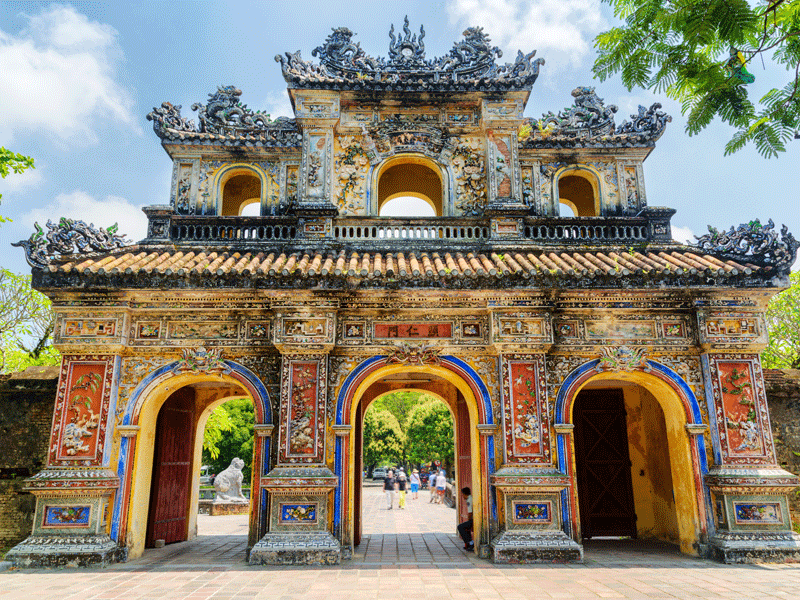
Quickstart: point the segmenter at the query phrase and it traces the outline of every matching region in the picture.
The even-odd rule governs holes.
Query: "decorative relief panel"
[[[323,130],[306,130],[303,136],[303,152],[304,158],[302,182],[304,189],[304,196],[314,201],[320,202],[327,196],[328,188],[328,167],[330,163],[332,152],[332,145],[331,134]]]
[[[729,354],[707,355],[711,387],[710,405],[712,403],[723,464],[774,464],[775,460],[766,399],[761,368],[757,355]]]
[[[91,505],[77,505],[73,506],[63,505],[44,505],[42,511],[43,516],[41,528],[85,528],[90,526]]]
[[[281,414],[280,435],[282,441],[279,462],[291,464],[318,464],[324,460],[324,451],[326,416],[326,398],[327,384],[326,357],[303,358],[284,356],[281,389]]]
[[[172,322],[168,323],[167,332],[168,339],[181,340],[199,340],[236,339],[238,336],[238,322],[230,321],[189,321],[187,322]]]
[[[740,502],[734,501],[733,504],[735,523],[739,525],[778,525],[783,523],[781,504],[778,502]]]
[[[540,524],[547,525],[553,523],[553,513],[552,502],[548,501],[535,502],[515,500],[512,503],[512,513],[511,517],[514,524]]]
[[[552,343],[552,335],[550,314],[534,314],[527,312],[494,312],[493,317],[493,332],[492,339],[494,343],[510,343],[547,344]]]
[[[482,216],[487,203],[485,163],[483,141],[479,138],[468,137],[459,139],[453,153],[452,164],[455,182],[455,211],[457,216]]]
[[[174,347],[202,345],[206,342],[210,345],[223,346],[251,345],[264,346],[272,344],[271,336],[270,321],[266,319],[226,318],[224,314],[209,315],[208,319],[200,320],[193,313],[171,315],[158,320],[147,316],[140,320],[135,320],[131,327],[130,343],[134,346],[170,346]]]
[[[406,317],[367,317],[344,314],[340,315],[337,336],[337,344],[344,346],[382,346],[402,340],[440,340],[455,345],[481,345],[488,343],[488,318],[484,316],[461,316],[450,319],[443,319],[438,315],[430,314],[414,319]]]
[[[111,319],[64,319],[62,323],[62,338],[106,338],[115,336],[119,325],[119,318]]]
[[[334,312],[318,311],[314,315],[289,312],[285,313],[278,313],[275,325],[275,345],[279,347],[287,346],[292,347],[304,346],[310,349],[318,350],[333,344],[335,328]]]
[[[684,346],[692,341],[692,330],[687,316],[681,315],[654,317],[648,314],[638,314],[611,316],[597,311],[595,314],[569,318],[563,316],[555,318],[554,325],[555,338],[558,343],[580,345],[594,345],[599,341],[622,342],[634,342],[638,345],[651,345]]]
[[[113,356],[63,356],[62,361],[48,464],[52,466],[81,465],[97,465],[101,464],[108,419],[113,373]]]
[[[317,524],[318,507],[317,503],[280,503],[279,512],[280,516],[279,519],[281,524],[296,525],[313,525]]]
[[[333,196],[338,207],[340,216],[366,214],[366,176],[369,166],[369,159],[360,142],[360,137],[352,136],[340,136],[335,139],[334,148],[334,160],[335,174]]]
[[[488,142],[489,168],[490,201],[515,197],[514,172],[516,164],[514,153],[516,145],[512,135],[502,135],[489,130],[487,138]]]
[[[161,354],[153,356],[143,356],[123,357],[122,362],[116,409],[116,418],[117,424],[119,424],[130,399],[131,394],[146,376],[161,367],[175,360],[175,356],[171,358],[166,355]]]
[[[507,463],[550,463],[550,417],[548,407],[545,372],[545,358],[543,353],[536,355],[512,355],[503,357],[503,406],[506,459]]]
[[[767,344],[766,328],[762,316],[750,313],[712,312],[698,311],[698,322],[701,343],[727,346],[736,348],[753,343],[760,344]]]

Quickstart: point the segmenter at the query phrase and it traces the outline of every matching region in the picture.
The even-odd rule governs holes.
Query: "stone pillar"
[[[563,529],[566,494],[562,493],[571,486],[570,477],[553,467],[553,444],[546,385],[544,352],[530,354],[502,354],[503,426],[502,434],[505,450],[504,464],[491,478],[491,482],[499,493],[499,501],[504,519],[503,529],[491,542],[492,554],[495,562],[561,562],[582,560],[582,549]],[[556,429],[558,435],[564,432]]]
[[[331,532],[332,520],[330,513],[331,493],[339,481],[326,464],[327,392],[328,352],[332,346],[335,327],[335,312],[308,308],[276,309],[275,330],[275,345],[282,353],[278,439],[277,465],[260,481],[269,498],[267,532],[250,551],[249,564],[338,564],[341,559],[341,545]]]
[[[40,567],[105,565],[124,558],[124,552],[108,534],[110,505],[120,480],[109,467],[112,441],[119,359],[112,355],[77,355],[63,354],[46,468],[25,482],[24,489],[36,496],[36,508],[32,534],[6,554],[6,558],[18,567]]]
[[[763,319],[759,313],[702,311],[698,312],[700,340],[707,352],[701,356],[715,463],[704,479],[710,493],[713,516],[712,531],[709,542],[712,557],[725,563],[733,563],[800,560],[800,536],[792,531],[787,496],[800,482],[796,476],[780,468],[776,460],[760,358],[753,350],[762,348],[766,340],[766,331]]]

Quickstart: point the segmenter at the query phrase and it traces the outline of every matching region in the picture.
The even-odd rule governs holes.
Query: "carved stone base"
[[[561,531],[518,531],[504,531],[494,538],[490,544],[492,551],[492,560],[497,563],[518,563],[583,562],[583,548]]]
[[[97,535],[95,536],[55,537],[31,536],[10,550],[6,555],[5,559],[12,562],[13,566],[17,568],[89,567],[102,567],[117,562],[124,562],[127,558],[127,549],[119,547],[108,535]]]
[[[298,533],[283,532],[279,533],[268,533],[250,550],[249,565],[335,565],[341,563],[341,549],[339,541],[328,532],[320,532]]]
[[[249,503],[218,502],[210,500],[199,500],[198,513],[212,516],[229,515],[240,515],[249,514]]]
[[[709,543],[710,556],[715,560],[728,564],[776,562],[800,562],[800,535],[789,531],[744,532],[740,531],[718,531],[710,538]]]

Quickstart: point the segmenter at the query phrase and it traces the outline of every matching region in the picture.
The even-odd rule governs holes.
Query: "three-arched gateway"
[[[643,163],[671,119],[655,104],[622,123],[591,87],[575,88],[573,107],[532,120],[523,114],[542,61],[529,52],[504,66],[483,30],[471,27],[447,57],[426,58],[420,37],[394,33],[388,59],[367,57],[348,28],[337,28],[314,53],[321,63],[305,62],[298,53],[278,56],[296,117],[272,120],[247,108],[235,86],[221,86],[199,110],[197,124],[168,101],[147,115],[174,165],[169,203],[145,208],[149,234],[132,246],[112,231],[65,219],[20,243],[33,269],[33,285],[53,300],[62,366],[47,465],[26,484],[38,501],[32,535],[6,555],[18,565],[92,564],[137,557],[154,540],[175,541],[195,535],[202,427],[211,408],[232,397],[249,397],[256,415],[248,547],[250,564],[338,563],[360,542],[361,425],[367,404],[389,390],[424,390],[445,400],[455,418],[457,483],[473,488],[477,555],[499,561],[581,560],[584,542],[597,537],[653,539],[675,544],[681,551],[731,562],[800,559],[800,537],[792,532],[787,496],[799,481],[776,464],[759,355],[767,341],[764,309],[770,296],[785,287],[799,245],[789,233],[757,221],[685,246],[671,240],[671,209],[648,206]],[[430,203],[436,217],[381,218],[379,210],[389,200],[410,197]],[[242,216],[242,210],[258,201],[258,216]],[[560,203],[573,210],[575,217],[559,216]]]

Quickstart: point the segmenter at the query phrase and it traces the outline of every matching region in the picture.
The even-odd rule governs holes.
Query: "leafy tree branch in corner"
[[[763,157],[777,157],[791,140],[800,136],[800,2],[787,0],[762,0],[754,5],[745,0],[603,0],[613,7],[616,16],[623,20],[623,24],[597,36],[595,45],[599,53],[592,70],[603,81],[618,73],[628,90],[639,87],[662,93],[681,103],[683,113],[687,118],[686,130],[691,135],[697,134],[717,118],[737,129],[725,150],[726,155],[737,151],[752,142]],[[786,83],[781,87],[771,89],[757,100],[751,99],[749,86],[756,79],[747,69],[757,61],[768,69],[786,71]]]
[[[20,174],[30,168],[35,168],[33,159],[18,153],[15,153],[0,146],[0,178],[4,179],[11,173]],[[0,215],[0,223],[8,220]],[[3,198],[0,193],[0,200]]]

